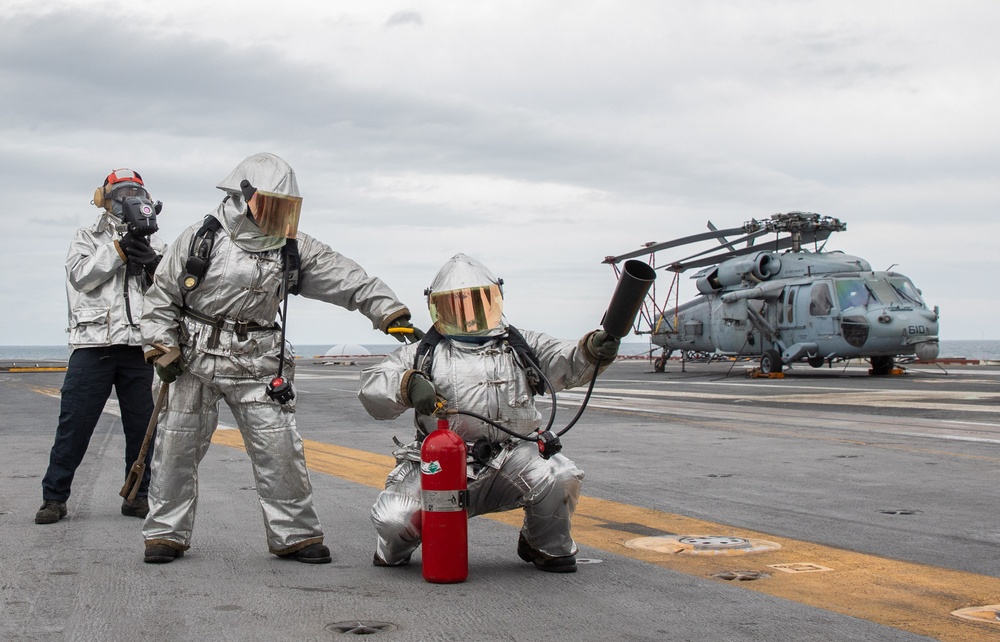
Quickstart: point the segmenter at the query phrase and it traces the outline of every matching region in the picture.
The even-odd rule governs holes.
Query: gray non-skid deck
[[[581,545],[579,572],[571,575],[543,574],[516,558],[517,527],[480,517],[470,521],[470,577],[464,584],[436,585],[422,581],[418,552],[411,567],[389,569],[372,567],[373,531],[367,514],[378,489],[328,472],[311,471],[317,506],[335,559],[331,565],[304,565],[268,556],[248,457],[239,449],[214,443],[201,467],[199,508],[192,549],[181,559],[166,565],[143,564],[140,521],[119,514],[124,457],[120,424],[112,403],[102,418],[74,484],[68,519],[46,526],[33,524],[58,412],[62,372],[0,372],[0,640],[345,640],[367,632],[350,623],[370,625],[372,640],[588,640],[795,641],[927,639],[906,622],[891,627],[859,610],[857,617],[844,613],[842,590],[832,581],[829,609],[811,599],[782,598],[760,587],[773,579],[729,583],[665,558],[651,562],[619,544]],[[670,364],[666,373],[655,374],[645,361],[621,361],[604,374],[581,421],[563,438],[564,450],[587,473],[582,495],[611,505],[645,509],[912,565],[959,571],[989,583],[1000,577],[1000,520],[996,506],[1000,458],[1000,368],[912,366],[903,377],[869,378],[861,371],[795,369],[783,380],[751,380],[726,364]],[[392,435],[405,439],[412,434],[410,416],[383,423],[367,417],[356,398],[357,376],[364,363],[327,365],[309,360],[298,365],[298,424],[304,439],[384,456],[392,450]],[[940,614],[920,602],[913,610],[941,623],[941,639],[1000,639],[1000,624],[971,622],[950,615],[954,605],[942,596]],[[582,389],[559,394],[558,428],[573,417]],[[643,528],[610,514],[600,517],[614,528],[644,534]],[[732,569],[755,567],[750,555],[726,560]],[[1000,592],[978,596],[984,604],[1000,604]]]

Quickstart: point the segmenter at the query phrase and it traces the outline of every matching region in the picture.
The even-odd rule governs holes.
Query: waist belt
[[[217,347],[218,343],[219,331],[226,331],[234,333],[240,341],[246,341],[248,332],[265,331],[274,331],[280,329],[280,325],[276,323],[264,325],[253,322],[235,320],[224,316],[211,316],[189,308],[185,308],[184,313],[194,319],[214,328],[212,335],[209,340],[209,347]]]

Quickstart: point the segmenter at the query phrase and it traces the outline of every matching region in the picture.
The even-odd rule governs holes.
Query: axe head
[[[119,494],[130,501],[134,500],[142,481],[145,471],[145,463],[142,461],[136,461],[130,470],[126,480]]]

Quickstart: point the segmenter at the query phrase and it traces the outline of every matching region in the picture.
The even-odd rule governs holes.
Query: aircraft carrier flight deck
[[[124,442],[114,396],[108,404],[73,486],[68,518],[50,526],[33,524],[58,414],[62,372],[57,368],[0,368],[0,534],[0,641],[233,640],[439,640],[845,641],[1000,640],[1000,365],[910,364],[900,376],[869,377],[864,366],[786,369],[784,378],[750,378],[750,363],[669,363],[661,374],[646,360],[619,360],[601,376],[581,420],[562,439],[564,451],[587,474],[573,524],[580,568],[573,574],[545,574],[517,558],[519,511],[474,518],[469,523],[469,580],[460,584],[431,584],[422,579],[419,548],[408,567],[382,568],[371,565],[375,536],[368,512],[392,465],[393,435],[406,442],[414,434],[410,412],[393,421],[374,421],[356,397],[360,371],[371,359],[302,359],[296,367],[297,420],[333,564],[305,565],[269,556],[249,460],[231,415],[222,407],[220,428],[199,470],[200,497],[192,545],[183,557],[168,565],[144,564],[140,520],[120,515]],[[584,396],[585,387],[558,394],[556,430],[571,420]]]

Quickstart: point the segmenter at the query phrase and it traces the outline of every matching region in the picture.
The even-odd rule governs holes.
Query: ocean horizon
[[[987,360],[1000,360],[1000,340],[941,340],[939,358],[957,358]],[[68,359],[69,351],[68,346],[63,345],[24,346],[0,346],[0,361],[64,361]],[[341,344],[292,344],[296,357],[307,358],[325,355],[329,351]],[[633,356],[650,353],[650,342],[623,342],[620,354]],[[351,346],[359,345],[371,354],[378,355],[387,354],[398,348],[400,344],[346,344]],[[658,354],[660,348],[656,347],[654,351]]]

